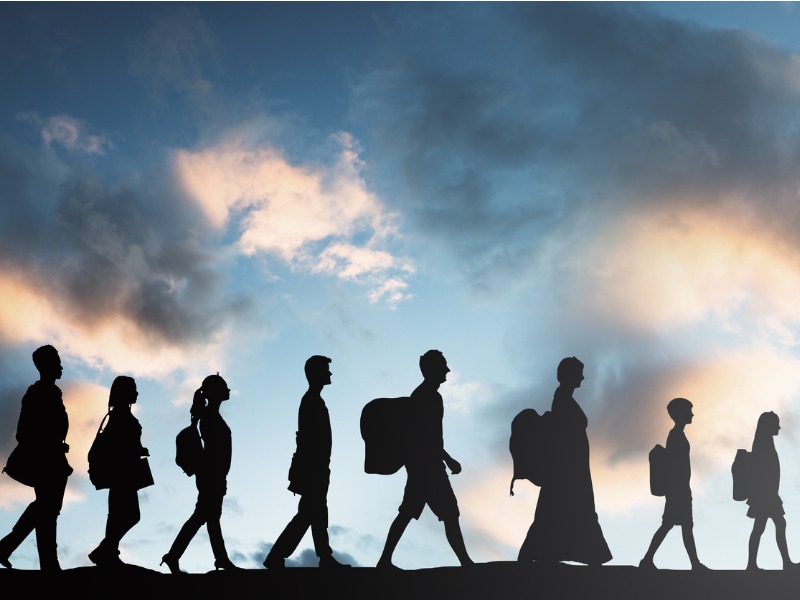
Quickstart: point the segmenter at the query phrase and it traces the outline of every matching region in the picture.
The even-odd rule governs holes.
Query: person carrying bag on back
[[[152,483],[152,479],[141,481],[140,477],[141,461],[150,454],[141,444],[142,427],[131,411],[131,406],[136,403],[138,395],[135,380],[127,376],[119,376],[114,379],[110,389],[108,405],[108,422],[101,434],[104,438],[102,459],[108,466],[108,513],[104,538],[100,543],[88,556],[92,563],[100,567],[119,566],[125,565],[119,557],[119,545],[122,538],[140,519],[138,489]]]

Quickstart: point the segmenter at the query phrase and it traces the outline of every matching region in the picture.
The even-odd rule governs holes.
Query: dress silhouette
[[[467,552],[459,522],[460,511],[445,466],[455,475],[461,472],[461,465],[444,450],[442,422],[444,413],[443,399],[438,390],[450,370],[443,354],[437,350],[428,350],[420,359],[419,364],[424,380],[412,393],[409,399],[411,429],[407,432],[405,466],[407,477],[403,498],[395,518],[390,527],[383,551],[376,566],[382,569],[398,569],[392,562],[392,555],[402,535],[412,519],[418,519],[427,505],[444,525],[446,538],[462,566],[472,566],[473,562]]]
[[[150,454],[141,444],[142,427],[131,411],[131,405],[137,402],[138,393],[134,379],[127,376],[117,376],[112,383],[108,400],[109,417],[103,433],[107,441],[106,449],[109,463],[114,466],[108,490],[108,511],[104,538],[96,548],[89,553],[89,559],[99,567],[124,565],[119,556],[119,545],[122,538],[140,519],[138,491],[139,487],[136,475],[141,458]]]
[[[8,535],[0,540],[0,564],[11,569],[10,556],[19,545],[34,529],[41,571],[56,571],[61,570],[57,554],[57,521],[69,475],[73,472],[66,458],[69,447],[65,441],[69,426],[68,416],[62,400],[61,389],[54,383],[62,376],[62,367],[58,351],[51,345],[44,345],[32,353],[33,362],[40,374],[40,379],[29,387],[22,400],[16,435],[18,445],[15,451],[24,456],[33,480],[35,500],[28,505]]]
[[[232,439],[230,429],[220,414],[220,404],[230,398],[230,391],[224,379],[217,374],[205,378],[200,389],[195,392],[190,413],[193,421],[199,419],[199,428],[204,448],[201,464],[195,476],[198,495],[194,511],[181,528],[167,554],[163,555],[162,560],[173,574],[182,573],[178,562],[191,541],[202,525],[206,525],[215,562],[215,569],[240,569],[228,557],[220,525],[223,500],[227,490],[227,475],[230,469],[232,454]]]
[[[759,417],[752,446],[750,491],[747,502],[748,508],[747,516],[754,519],[753,528],[749,540],[747,570],[759,570],[757,563],[757,556],[761,537],[765,529],[767,520],[772,519],[775,525],[776,540],[785,570],[795,568],[796,564],[791,561],[786,540],[786,523],[782,499],[779,494],[780,472],[780,464],[774,441],[780,429],[780,420],[775,412],[764,412]]]
[[[321,568],[351,567],[337,561],[333,556],[329,541],[327,496],[330,478],[330,461],[332,445],[332,435],[328,409],[321,395],[322,388],[331,383],[330,358],[316,355],[307,359],[304,369],[309,386],[301,401],[298,413],[298,428],[296,434],[296,451],[293,457],[289,475],[289,490],[301,496],[297,511],[278,538],[264,561],[264,566],[271,570],[285,567],[285,559],[293,553],[309,528],[311,529],[315,550]]]
[[[602,532],[595,509],[594,495],[589,460],[589,444],[587,434],[588,418],[572,396],[583,380],[583,364],[574,356],[562,360],[557,369],[558,387],[555,392],[551,410],[552,438],[552,463],[547,477],[542,483],[533,522],[519,551],[518,561],[535,560],[545,562],[567,561],[598,565],[608,562],[612,557]]]

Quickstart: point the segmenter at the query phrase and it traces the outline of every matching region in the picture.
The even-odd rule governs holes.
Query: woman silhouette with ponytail
[[[108,405],[109,412],[108,421],[103,434],[108,441],[108,459],[113,466],[108,493],[108,513],[104,538],[100,543],[87,557],[98,567],[119,566],[124,564],[119,557],[119,545],[122,538],[140,519],[140,514],[138,494],[139,484],[136,479],[138,462],[150,453],[141,444],[142,427],[131,411],[131,406],[137,401],[138,393],[134,379],[127,376],[118,376],[113,381],[110,389]]]
[[[201,526],[206,525],[214,557],[216,569],[240,569],[229,558],[225,547],[220,524],[223,500],[227,489],[227,475],[231,464],[232,446],[230,429],[220,414],[220,404],[230,398],[230,391],[224,379],[217,374],[205,378],[200,388],[195,392],[190,413],[193,422],[199,421],[199,428],[204,448],[202,462],[195,476],[198,495],[194,511],[182,527],[167,554],[162,557],[162,564],[166,564],[172,574],[182,573],[179,567],[180,558]]]

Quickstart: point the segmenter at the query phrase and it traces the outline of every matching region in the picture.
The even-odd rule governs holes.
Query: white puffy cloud
[[[175,174],[189,196],[198,204],[211,225],[220,230],[235,222],[239,229],[237,246],[244,255],[269,254],[295,269],[334,275],[339,278],[368,285],[373,291],[368,295],[372,301],[384,300],[393,305],[408,297],[406,278],[415,270],[410,261],[393,255],[386,247],[387,240],[397,235],[397,215],[388,211],[368,188],[362,174],[363,165],[358,156],[356,144],[350,135],[342,132],[335,137],[340,151],[329,164],[294,164],[277,148],[268,143],[256,141],[243,128],[230,132],[214,145],[201,150],[178,150],[174,157]]]

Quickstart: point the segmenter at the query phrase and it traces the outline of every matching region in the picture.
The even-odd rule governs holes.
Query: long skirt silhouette
[[[569,394],[561,394],[557,389],[552,406],[552,451],[549,473],[541,487],[534,519],[520,550],[518,561],[537,560],[550,562],[567,561],[596,565],[608,562],[612,557],[600,526],[595,508],[593,488],[589,464],[589,444],[586,431],[588,420],[582,409]]]

